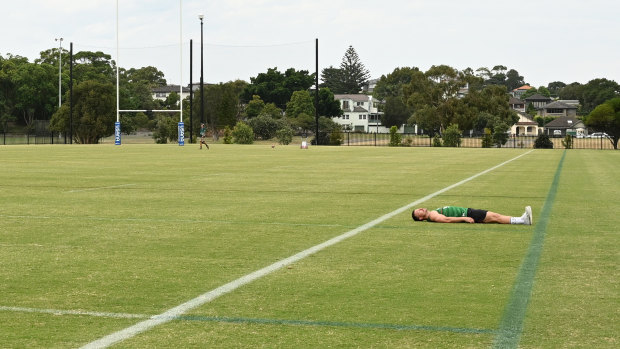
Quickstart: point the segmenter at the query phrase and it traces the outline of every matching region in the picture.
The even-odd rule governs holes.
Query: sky
[[[117,50],[117,0],[0,0],[0,55],[12,54],[27,57],[32,63],[44,49],[59,48],[57,38],[63,37],[62,47],[68,49],[71,41],[74,51],[104,51],[126,69],[154,66],[163,72],[168,83],[188,85],[190,78],[190,38],[193,42],[192,82],[196,83],[200,80],[201,27],[198,15],[204,13],[203,36],[204,81],[214,83],[241,79],[247,81],[270,68],[315,71],[315,41],[317,38],[319,71],[330,66],[338,67],[348,47],[353,47],[372,78],[379,78],[399,67],[417,67],[424,72],[434,65],[444,64],[460,70],[502,65],[515,70],[532,86],[545,86],[554,81],[586,83],[592,79],[603,78],[620,82],[620,2],[613,0],[523,0],[515,1],[493,0],[244,0],[118,0],[118,55]]]

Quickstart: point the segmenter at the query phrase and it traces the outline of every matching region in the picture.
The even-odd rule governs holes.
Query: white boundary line
[[[43,309],[20,307],[16,307],[0,306],[0,311],[26,312],[27,313],[41,313],[57,315],[85,315],[97,317],[118,318],[136,318],[140,319],[149,318],[151,315],[141,314],[115,313],[103,312],[97,312],[74,310]]]
[[[119,185],[102,187],[89,188],[72,190],[66,191],[69,193],[81,192],[106,189],[116,188],[120,188],[122,187],[133,186],[137,184],[121,184],[123,185]]]
[[[134,325],[110,334],[83,346],[82,349],[104,348],[121,341],[131,338],[156,326],[169,322],[173,319],[191,310],[211,301],[244,285],[263,277],[291,264],[351,237],[397,215],[434,197],[461,185],[532,152],[533,150],[529,151],[447,187],[384,215],[374,220],[338,236],[300,252],[294,255],[253,272],[205,293],[195,298]]]

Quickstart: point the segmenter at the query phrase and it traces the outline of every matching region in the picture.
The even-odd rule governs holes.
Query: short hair
[[[419,219],[419,218],[415,216],[415,209],[413,210],[411,216],[412,214],[412,219],[415,221],[421,221],[421,219]]]

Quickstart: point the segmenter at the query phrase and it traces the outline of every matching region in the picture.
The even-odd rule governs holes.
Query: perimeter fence
[[[67,144],[72,143],[66,134],[55,132],[39,132],[30,134],[16,133],[0,133],[0,145],[59,144]],[[342,132],[340,136],[340,146],[390,146],[390,133],[374,133]],[[441,137],[431,137],[427,135],[409,134],[399,134],[401,139],[399,146],[414,147],[431,147],[445,144]],[[578,138],[573,136],[571,140],[571,149],[590,149],[613,150],[613,145],[607,137],[591,138]],[[518,136],[510,135],[501,148],[534,148],[537,136]],[[151,133],[140,132],[135,135],[122,136],[130,143],[154,143]],[[467,148],[483,148],[483,137],[461,137],[460,142],[460,147]],[[554,149],[565,149],[563,136],[558,138],[550,138]],[[99,140],[101,144],[113,143],[113,136]],[[336,140],[338,135],[327,134],[326,139]],[[496,144],[490,147],[498,147]]]

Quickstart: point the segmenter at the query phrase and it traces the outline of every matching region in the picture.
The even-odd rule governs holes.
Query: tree
[[[250,101],[254,95],[258,95],[266,103],[275,103],[277,107],[284,109],[294,91],[307,90],[314,84],[314,74],[310,74],[304,70],[297,71],[293,68],[287,69],[284,74],[278,71],[276,67],[268,69],[267,73],[261,73],[256,77],[250,79],[251,83],[246,86],[241,94],[244,101]]]
[[[514,70],[515,69],[510,69],[506,74],[506,79],[505,83],[507,90],[507,91],[511,91],[515,89],[524,85],[525,84],[524,79],[524,77],[519,75],[518,71]]]
[[[386,127],[396,126],[399,127],[403,124],[407,123],[407,121],[412,115],[412,108],[408,107],[403,101],[401,97],[395,97],[391,96],[386,98],[385,103],[384,109],[384,113],[382,117],[382,125]]]
[[[51,66],[47,64],[24,64],[19,66],[12,76],[13,85],[15,89],[15,99],[14,110],[18,112],[22,117],[28,129],[32,128],[35,119],[44,120],[49,119],[58,104],[57,95],[58,91],[57,86],[54,82],[57,81],[56,70]]]
[[[443,136],[444,146],[449,147],[460,147],[461,143],[461,135],[462,131],[459,128],[458,124],[450,124],[452,125],[448,126]]]
[[[344,78],[343,75],[343,70],[338,68],[333,68],[335,67],[331,66],[327,68],[324,68],[321,72],[321,78],[322,82],[320,85],[321,88],[327,88],[337,94],[341,94],[344,93],[345,89],[343,85]]]
[[[604,103],[596,107],[588,116],[585,122],[588,127],[590,127],[596,131],[606,132],[610,137],[614,149],[618,149],[618,142],[620,138],[620,96],[607,101]]]
[[[287,117],[292,118],[296,118],[300,114],[315,115],[315,108],[313,102],[313,100],[308,91],[295,91],[292,96],[290,100],[286,105],[286,113]]]
[[[433,66],[424,74],[414,74],[412,81],[403,87],[403,94],[408,106],[415,110],[413,117],[408,120],[420,126],[432,136],[437,132],[444,130],[450,123],[460,123],[456,120],[463,110],[463,102],[459,100],[458,95],[460,89],[466,85],[464,79],[464,74],[449,66],[442,65],[440,66]]]
[[[281,127],[278,121],[268,116],[257,116],[257,117],[250,119],[248,123],[254,132],[255,136],[259,137],[264,140],[267,140],[272,138],[276,135],[276,131]]]
[[[76,142],[83,144],[91,144],[98,143],[99,139],[110,136],[114,133],[114,123],[116,116],[116,109],[115,86],[110,83],[104,83],[97,81],[85,81],[74,87],[74,114],[72,118],[73,122],[73,135]],[[70,128],[69,104],[63,104],[61,108],[53,115],[50,124],[50,129],[55,131],[66,132]]]
[[[521,95],[521,99],[524,100],[527,98],[532,96],[538,93],[538,89],[534,87],[532,87],[529,89]]]
[[[620,96],[620,86],[615,81],[602,78],[603,79],[593,79],[583,86],[583,90],[582,99],[580,100],[582,107],[582,112],[586,114],[591,112],[594,108],[608,100]]]
[[[248,102],[245,108],[245,117],[249,119],[258,116],[261,112],[265,106],[265,104],[263,100],[257,95],[252,95],[252,100]]]
[[[320,88],[319,91],[318,112],[319,116],[334,117],[341,116],[343,112],[340,106],[340,102],[334,99],[334,95],[329,88]]]
[[[222,129],[226,126],[232,127],[237,123],[237,119],[240,112],[239,96],[240,90],[236,82],[228,82],[215,85],[208,85],[203,88],[204,92],[204,111],[207,122],[213,134],[214,141],[218,139],[218,130]],[[196,105],[193,109],[195,124],[192,129],[199,130],[200,116],[200,105]],[[201,100],[201,91],[197,91],[193,103],[200,104]]]
[[[565,87],[566,87],[566,84],[560,81],[556,81],[552,82],[547,85],[547,88],[552,96],[557,97],[559,96],[559,92]]]
[[[359,93],[367,82],[370,76],[369,72],[361,61],[357,53],[353,47],[349,46],[344,56],[340,65],[340,69],[342,70],[343,78],[343,93]]]

